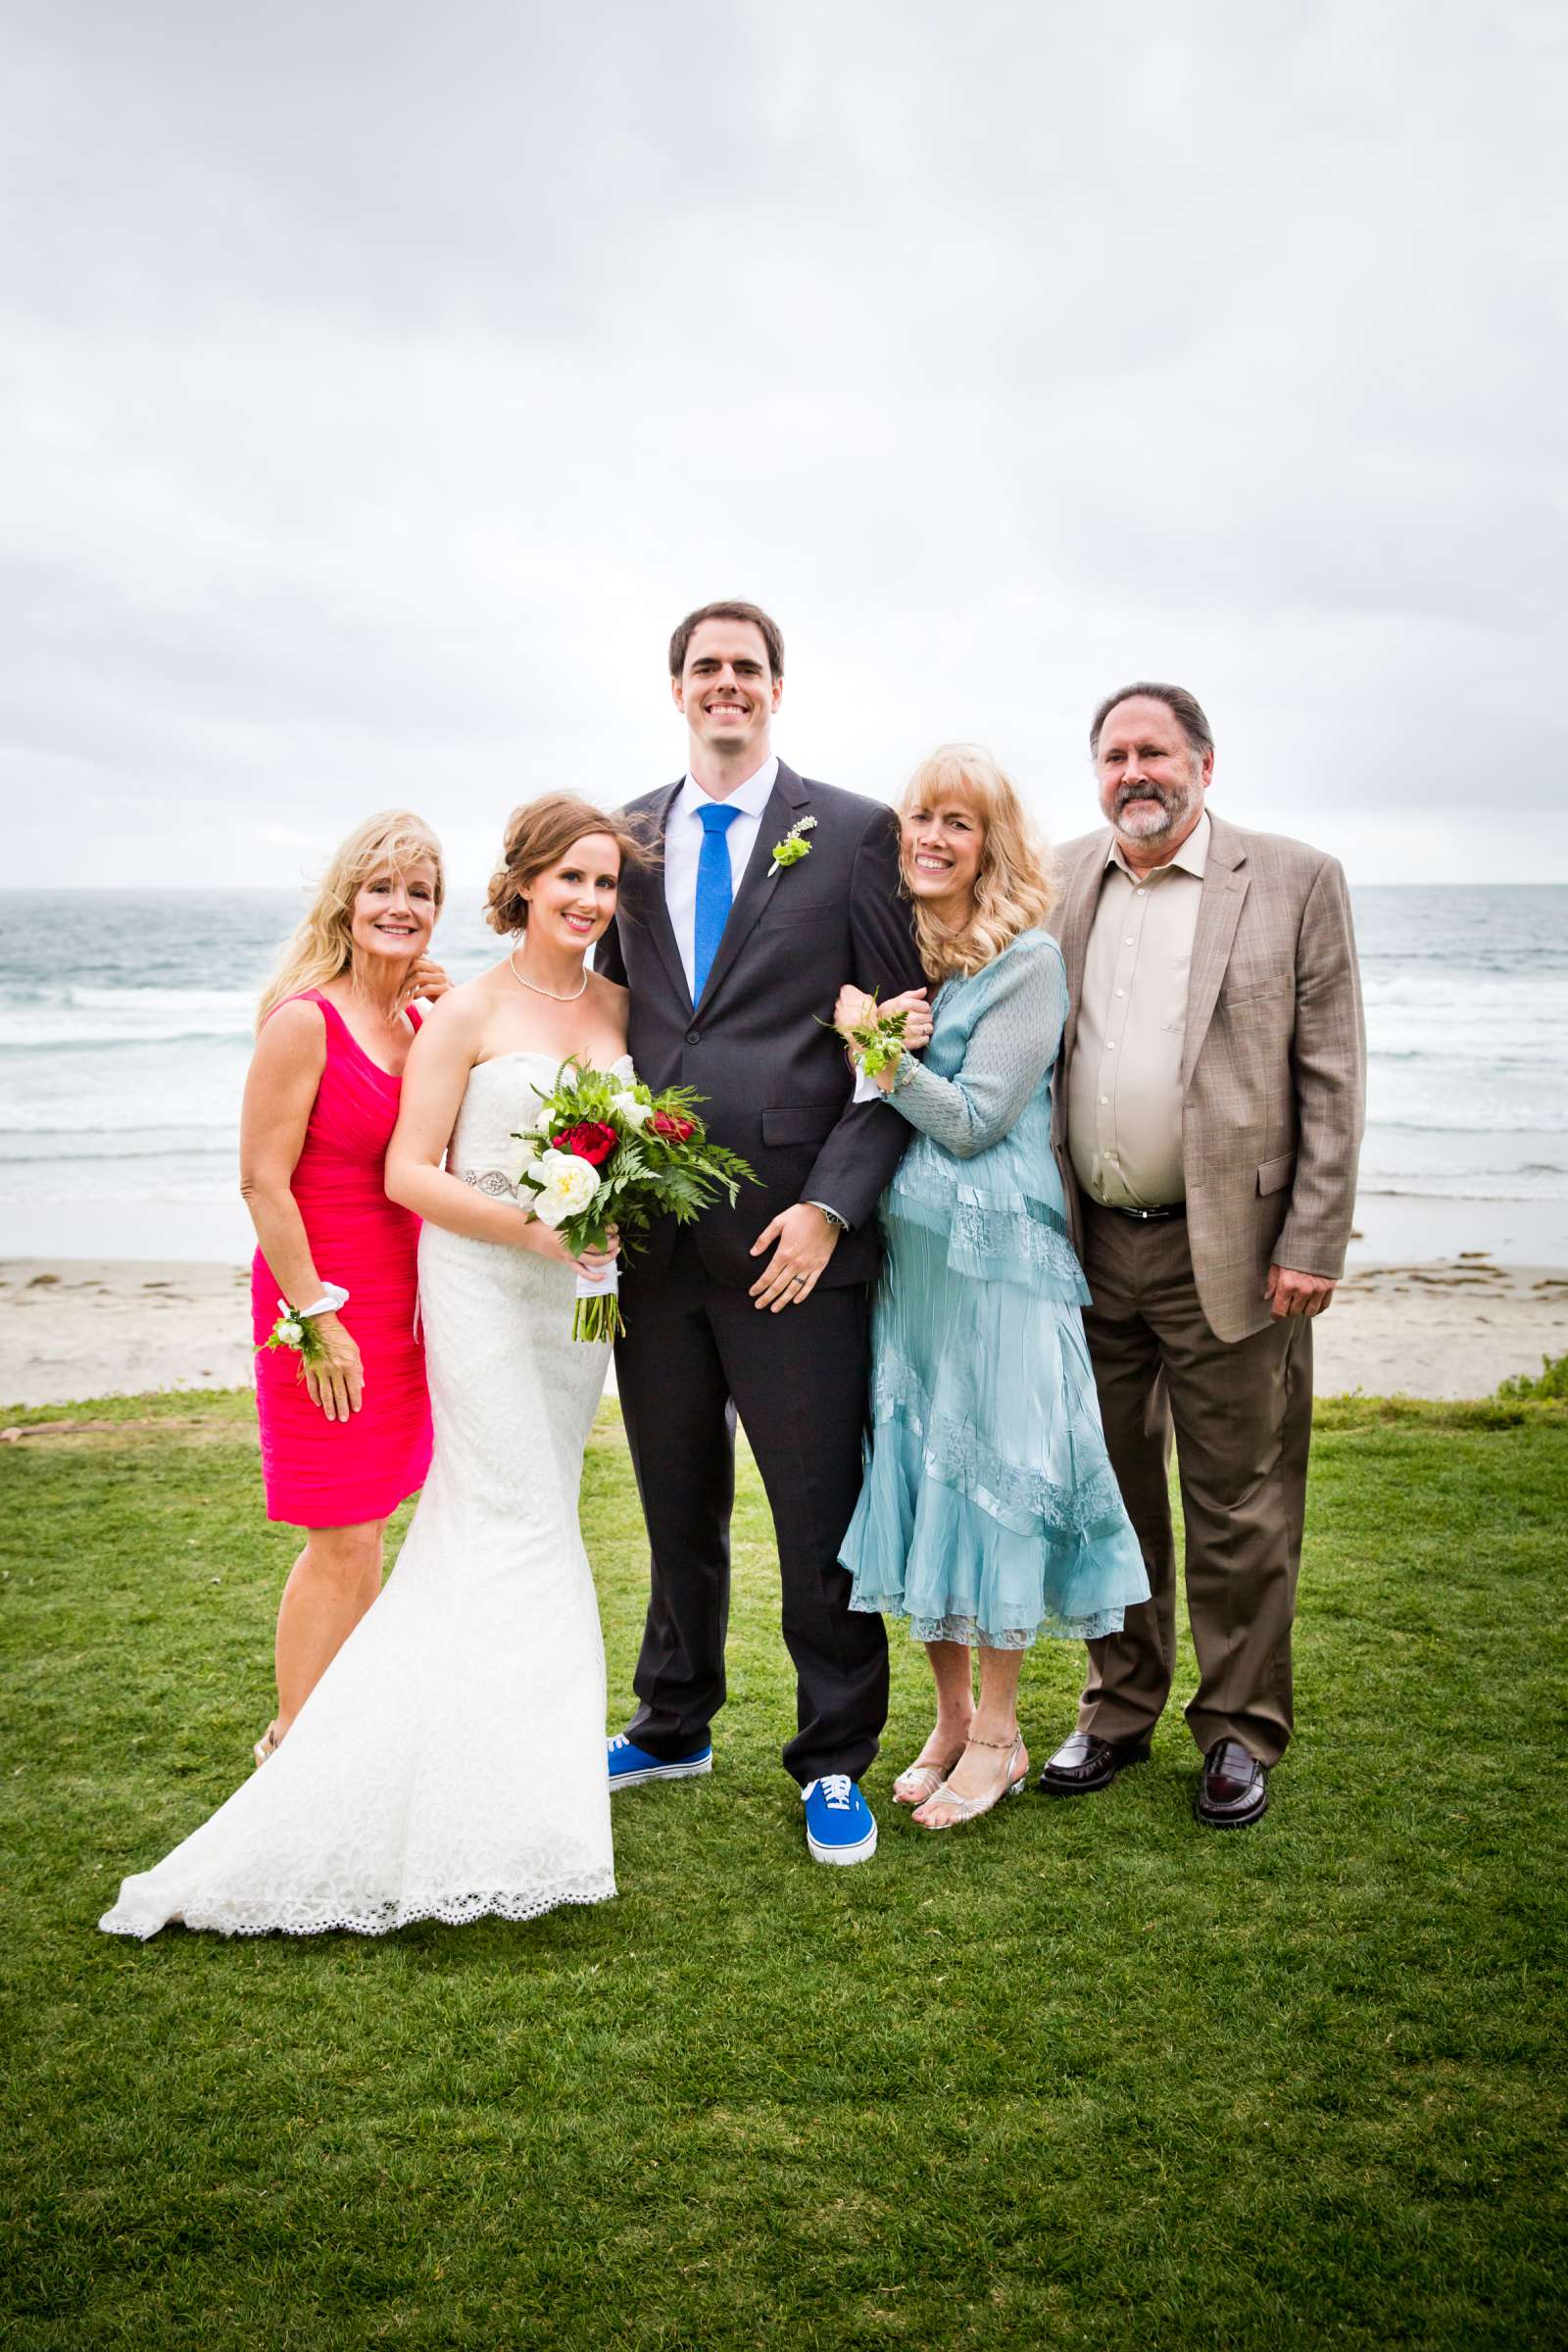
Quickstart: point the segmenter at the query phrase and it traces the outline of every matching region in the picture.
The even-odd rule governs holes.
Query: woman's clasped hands
[[[902,1043],[907,1052],[920,1053],[930,1043],[934,1022],[926,989],[910,990],[883,1001],[848,982],[841,988],[835,1005],[832,1024],[844,1040],[853,1060],[857,1058],[856,1031],[874,1023],[884,1023],[894,1016],[903,1015]],[[898,1065],[896,1057],[886,1073],[878,1078],[878,1084],[890,1085]]]

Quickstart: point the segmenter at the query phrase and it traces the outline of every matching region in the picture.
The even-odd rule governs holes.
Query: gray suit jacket
[[[1354,1204],[1357,1158],[1364,1120],[1365,1059],[1364,1022],[1348,890],[1341,864],[1302,843],[1235,827],[1214,813],[1190,972],[1183,1064],[1183,1152],[1190,1240],[1200,1304],[1217,1337],[1232,1343],[1263,1328],[1271,1318],[1262,1289],[1269,1264],[1337,1279],[1343,1272]],[[1059,851],[1065,889],[1056,919],[1071,998],[1054,1104],[1054,1140],[1078,1241],[1081,1201],[1066,1146],[1066,1071],[1074,1048],[1086,952],[1111,834],[1103,829]]]

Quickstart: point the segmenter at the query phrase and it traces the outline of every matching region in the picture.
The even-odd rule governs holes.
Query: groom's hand
[[[753,1246],[751,1253],[755,1258],[776,1244],[773,1256],[750,1292],[759,1309],[766,1308],[775,1313],[808,1298],[829,1260],[842,1229],[812,1203],[798,1203],[774,1217]]]

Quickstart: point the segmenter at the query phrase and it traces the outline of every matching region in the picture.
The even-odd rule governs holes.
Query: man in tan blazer
[[[1301,1542],[1311,1412],[1311,1319],[1330,1303],[1350,1232],[1364,1100],[1364,1028],[1348,900],[1340,864],[1295,840],[1238,829],[1205,808],[1214,743],[1200,707],[1181,688],[1140,681],[1105,700],[1090,736],[1107,828],[1066,847],[1058,923],[1071,999],[1054,1107],[1056,1149],[1093,1304],[1084,1314],[1109,1453],[1146,1558],[1152,1598],[1128,1612],[1123,1633],[1093,1642],[1077,1729],[1042,1771],[1041,1788],[1063,1797],[1095,1791],[1147,1753],[1175,1667],[1175,1554],[1166,1477],[1174,1429],[1186,1538],[1186,1588],[1200,1681],[1185,1715],[1204,1759],[1195,1810],[1215,1828],[1256,1821],[1292,1731],[1291,1637]]]

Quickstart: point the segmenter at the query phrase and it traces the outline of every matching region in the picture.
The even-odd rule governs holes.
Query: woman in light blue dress
[[[1143,1559],[1109,1466],[1079,1309],[1089,1296],[1069,1240],[1051,1140],[1051,1083],[1068,1002],[1061,953],[1043,924],[1052,905],[1051,871],[1010,783],[983,750],[946,746],[918,768],[901,804],[903,876],[914,903],[923,965],[938,988],[929,1009],[918,994],[882,1007],[906,1009],[906,1053],[874,1081],[916,1132],[879,1207],[887,1256],[873,1315],[872,1441],[863,1487],[840,1558],[854,1576],[853,1608],[906,1617],[931,1657],[938,1700],[934,1732],[893,1791],[923,1828],[952,1828],[1024,1787],[1029,1767],[1015,1709],[1023,1653],[1039,1635],[1083,1640],[1121,1630],[1124,1610],[1150,1596]],[[853,986],[842,991],[834,1018],[847,1039],[869,1002]],[[979,1697],[975,1701],[971,1648],[980,1649]]]

